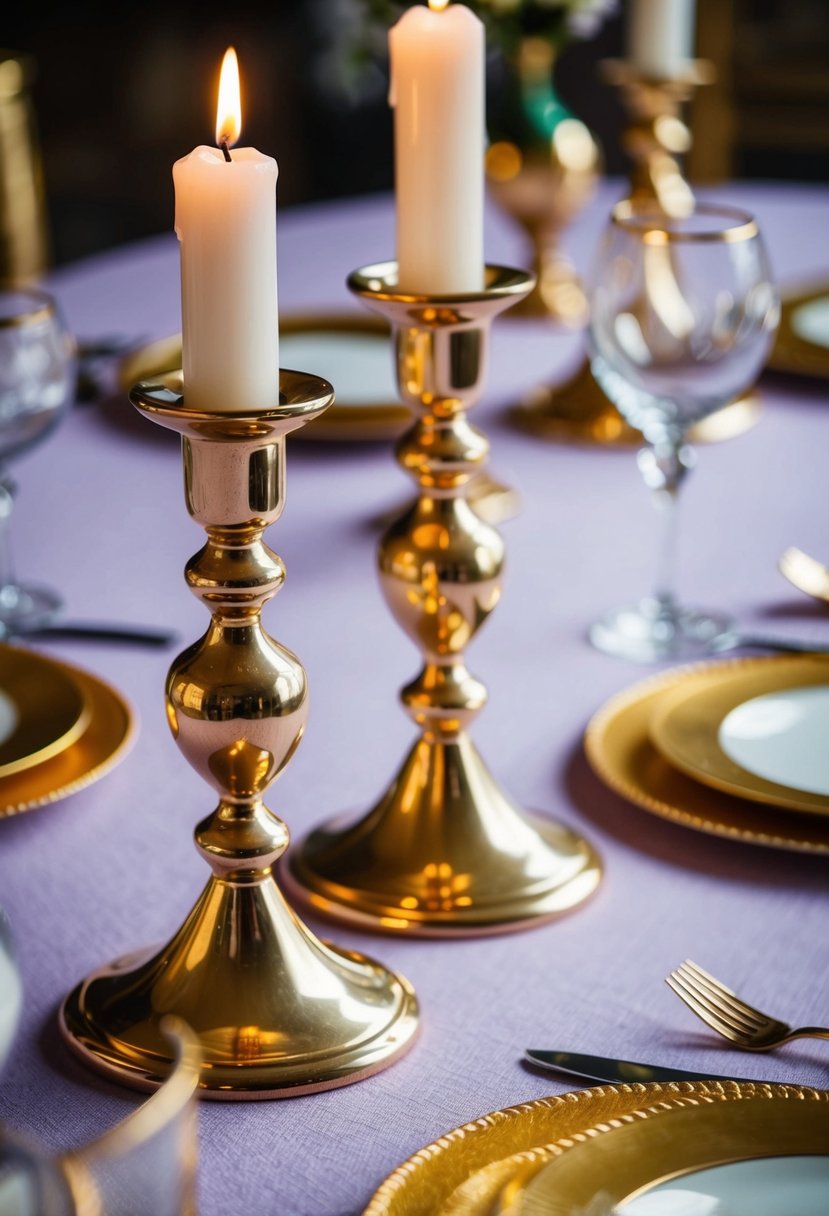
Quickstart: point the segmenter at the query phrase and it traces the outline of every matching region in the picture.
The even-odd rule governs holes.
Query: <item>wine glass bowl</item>
[[[0,292],[0,634],[39,627],[54,618],[61,605],[59,597],[49,589],[23,587],[14,578],[9,541],[9,525],[15,487],[6,472],[6,464],[46,437],[59,420],[71,399],[75,376],[75,348],[54,300],[42,290],[21,288]]]
[[[723,615],[682,608],[674,597],[671,567],[674,547],[671,526],[677,491],[694,458],[684,438],[690,426],[744,393],[753,384],[768,354],[778,321],[779,303],[758,225],[753,216],[732,207],[697,203],[682,216],[668,216],[651,202],[630,199],[614,207],[598,257],[592,283],[589,343],[593,375],[626,420],[641,432],[648,446],[639,454],[639,466],[663,516],[663,534],[655,592],[634,605],[609,614],[591,628],[590,638],[599,649],[641,661],[695,657],[722,645],[733,626]]]

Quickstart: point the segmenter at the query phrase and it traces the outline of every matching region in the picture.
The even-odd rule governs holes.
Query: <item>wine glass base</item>
[[[593,646],[606,653],[637,662],[648,663],[666,660],[691,660],[705,657],[718,651],[734,629],[733,619],[726,615],[676,607],[670,608],[654,599],[645,599],[636,604],[621,608],[609,613],[592,625],[589,631],[589,639]]]
[[[60,613],[64,601],[55,592],[46,588],[21,586],[11,582],[0,589],[0,635],[5,632],[21,632],[34,631],[52,624]]]

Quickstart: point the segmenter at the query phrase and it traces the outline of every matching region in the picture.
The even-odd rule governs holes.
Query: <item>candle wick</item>
[[[220,143],[220,147],[223,153],[225,161],[230,163],[232,159],[230,154],[226,140],[222,140]]]

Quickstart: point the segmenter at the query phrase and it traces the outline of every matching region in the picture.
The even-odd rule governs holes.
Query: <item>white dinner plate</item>
[[[718,737],[720,746],[728,757],[747,771],[769,781],[798,790],[829,797],[829,686],[816,686],[787,689],[751,698],[728,713],[720,724]]]

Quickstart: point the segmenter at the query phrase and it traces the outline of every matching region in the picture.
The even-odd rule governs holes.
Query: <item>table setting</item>
[[[521,225],[492,186],[486,144],[486,3],[411,3],[388,30],[396,165],[394,193],[277,209],[277,161],[242,142],[249,99],[233,48],[223,61],[212,138],[175,162],[173,231],[57,268],[31,286],[0,293],[0,526],[0,1216],[268,1212],[338,1216],[778,1212],[817,1216],[829,1204],[829,1014],[826,935],[829,838],[829,578],[820,451],[829,434],[825,371],[796,345],[821,347],[815,253],[829,195],[825,187],[735,181],[696,190],[682,177],[683,101],[708,78],[693,53],[691,0],[633,3],[627,61],[608,68],[625,87],[638,133],[630,181],[598,177],[555,232],[553,256],[576,268],[585,311],[577,325],[542,302]],[[550,387],[589,379],[576,427],[552,424]]]

